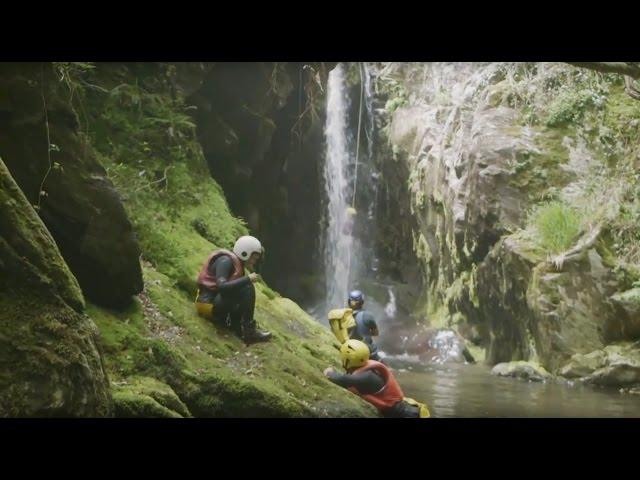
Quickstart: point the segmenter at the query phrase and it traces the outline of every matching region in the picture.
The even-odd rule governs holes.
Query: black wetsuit
[[[333,382],[345,388],[355,387],[361,394],[374,394],[380,391],[384,387],[385,383],[383,378],[373,370],[366,370],[368,371],[351,374],[343,374],[333,371],[329,373],[328,378]]]
[[[255,305],[255,288],[249,277],[245,276],[231,281],[227,280],[233,274],[234,268],[232,260],[226,255],[222,255],[208,266],[209,273],[215,277],[217,286],[216,293],[201,287],[198,301],[204,303],[212,303],[214,307],[214,321],[225,326],[231,327],[237,334],[242,335],[242,329],[246,331],[255,329],[254,313]]]
[[[351,339],[360,340],[368,345],[370,352],[370,359],[380,361],[377,347],[372,338],[372,334],[378,332],[378,327],[372,314],[365,310],[354,310],[354,317],[356,322],[356,326],[349,329],[348,334]]]

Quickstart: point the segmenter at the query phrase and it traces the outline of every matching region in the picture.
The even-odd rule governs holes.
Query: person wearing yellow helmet
[[[401,388],[390,369],[382,363],[369,358],[370,354],[368,346],[362,341],[350,339],[341,346],[340,353],[346,374],[340,374],[330,367],[324,370],[325,376],[334,383],[348,389],[376,407],[383,417],[394,418],[426,418],[430,416],[427,406],[405,396]]]
[[[257,273],[245,274],[245,268],[252,270],[263,255],[264,249],[257,238],[250,236],[242,236],[236,241],[232,251],[221,249],[212,252],[204,263],[197,278],[198,288],[198,295],[196,299],[196,306],[200,314],[212,320],[222,326],[228,326],[248,344],[269,340],[272,333],[258,330],[254,319],[255,301],[255,289],[253,284],[261,279]]]
[[[345,220],[343,224],[342,231],[343,235],[352,235],[353,233],[357,212],[354,207],[347,207],[345,214]]]

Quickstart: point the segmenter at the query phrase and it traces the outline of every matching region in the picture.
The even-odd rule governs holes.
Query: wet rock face
[[[486,325],[490,333],[489,338],[487,356],[488,363],[493,364],[515,360],[527,359],[534,354],[535,347],[529,333],[529,326],[533,319],[527,303],[527,290],[529,280],[535,261],[522,252],[519,244],[507,238],[497,244],[487,257],[485,261],[478,269],[477,278],[480,316],[486,320]]]
[[[379,262],[380,271],[395,280],[414,287],[416,291],[421,290],[422,283],[421,266],[411,254],[413,245],[412,232],[418,229],[416,220],[411,211],[411,197],[407,184],[410,173],[407,163],[394,156],[391,147],[386,138],[377,135],[374,147],[374,152],[380,172],[381,180],[378,187],[375,232],[375,246]],[[413,307],[415,301],[404,303],[407,308]],[[380,124],[376,127],[381,130],[387,126]],[[376,118],[382,124],[382,118]]]
[[[526,128],[517,126],[517,112],[511,108],[486,106],[471,113],[456,111],[457,107],[421,105],[395,110],[390,130],[390,141],[400,149],[400,156],[410,169],[409,186],[411,197],[411,212],[419,225],[413,234],[413,246],[423,268],[427,300],[434,311],[438,305],[446,306],[450,315],[457,315],[458,330],[489,338],[487,327],[481,314],[475,286],[476,280],[473,265],[481,263],[491,249],[506,231],[506,226],[522,226],[527,192],[513,185],[512,178],[516,160],[536,150],[533,132]]]
[[[570,361],[559,370],[559,374],[566,378],[573,379],[577,378],[586,383],[607,386],[629,386],[640,385],[640,342],[610,345],[600,350],[596,350],[587,354],[576,354],[572,356]]]
[[[396,111],[392,122],[391,141],[406,151],[411,173],[412,210],[420,225],[420,232],[424,237],[424,254],[428,269],[427,273],[432,282],[449,285],[451,276],[472,261],[481,260],[504,231],[502,226],[518,224],[522,222],[524,193],[510,184],[509,177],[512,172],[513,160],[535,148],[532,133],[514,126],[516,115],[514,110],[501,107],[481,110],[466,122],[460,122],[459,127],[468,131],[468,145],[440,145],[441,126],[435,118],[451,113],[432,107],[414,107]]]
[[[0,417],[51,416],[105,416],[111,413],[111,398],[98,344],[98,331],[90,318],[83,314],[84,300],[77,282],[69,270],[50,234],[14,181],[4,163],[0,159]]]
[[[0,154],[14,178],[31,203],[40,207],[38,213],[53,236],[64,258],[79,282],[87,298],[103,306],[120,307],[129,303],[132,295],[141,292],[143,284],[139,259],[140,251],[134,232],[118,195],[92,150],[80,133],[77,117],[68,102],[69,94],[53,73],[51,65],[26,64],[18,66],[9,64],[2,67],[0,76]]]

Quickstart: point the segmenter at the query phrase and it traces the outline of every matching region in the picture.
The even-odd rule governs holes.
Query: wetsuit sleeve
[[[372,394],[377,392],[384,387],[384,380],[377,374],[370,370],[369,371],[353,374],[341,374],[334,371],[329,373],[328,377],[330,381],[345,388],[355,387],[361,394]]]
[[[228,292],[244,286],[250,283],[251,281],[247,275],[235,280],[229,281],[227,280],[232,274],[234,269],[232,260],[227,256],[222,256],[217,259],[208,267],[211,274],[215,275],[218,291],[223,292]]]
[[[371,334],[372,335],[377,335],[379,331],[378,332],[378,327],[376,322],[373,316],[370,312],[363,312],[363,323],[368,330]]]

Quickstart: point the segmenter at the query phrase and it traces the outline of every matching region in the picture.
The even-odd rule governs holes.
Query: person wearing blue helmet
[[[379,335],[378,326],[373,316],[370,312],[363,309],[364,302],[365,298],[363,293],[359,290],[354,290],[350,292],[348,299],[348,307],[352,309],[355,322],[355,326],[349,328],[348,332],[350,339],[359,340],[363,342],[369,347],[371,360],[380,361],[382,360],[377,347],[372,337]]]

